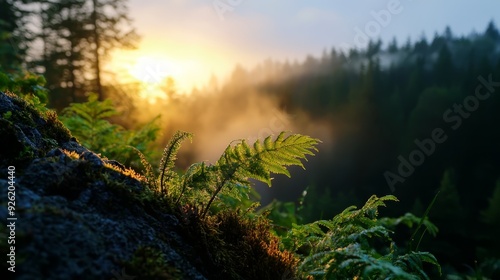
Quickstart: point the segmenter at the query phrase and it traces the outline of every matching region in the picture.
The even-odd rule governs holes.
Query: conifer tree
[[[94,71],[94,88],[98,95],[101,101],[104,96],[102,84],[102,69],[101,64],[109,55],[111,51],[117,48],[134,48],[139,38],[131,24],[131,19],[128,14],[127,0],[91,0],[91,34],[90,38],[92,53],[92,68]]]
[[[43,46],[37,65],[41,66],[41,70],[48,81],[47,85],[51,91],[53,102],[52,106],[61,109],[71,102],[84,100],[84,93],[89,91],[98,93],[99,100],[104,100],[102,63],[107,59],[112,51],[118,48],[125,48],[134,47],[138,37],[133,28],[128,13],[127,0],[41,0],[37,1],[26,0],[25,4],[32,12],[31,22],[34,26],[38,26],[37,35]]]
[[[28,40],[28,34],[26,29],[24,26],[24,16],[26,12],[16,6],[14,0],[0,0],[0,70],[2,70],[10,72],[19,70],[23,63],[26,53],[26,44]]]

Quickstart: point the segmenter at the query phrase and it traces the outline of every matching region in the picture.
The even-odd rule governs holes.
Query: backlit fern
[[[301,160],[305,160],[307,155],[313,155],[313,151],[318,151],[315,147],[320,141],[311,137],[298,134],[294,134],[287,136],[285,132],[280,133],[274,141],[270,135],[263,141],[257,140],[251,147],[244,139],[234,145],[229,145],[216,163],[208,166],[205,162],[192,164],[181,177],[173,170],[176,156],[182,142],[187,139],[191,139],[192,134],[185,132],[176,132],[165,148],[161,159],[159,173],[156,178],[149,163],[141,153],[138,153],[145,167],[149,184],[163,194],[168,195],[178,204],[184,196],[188,198],[185,204],[195,204],[203,207],[202,216],[206,216],[212,205],[216,199],[236,199],[240,201],[256,193],[250,186],[250,179],[255,179],[271,185],[271,173],[291,176],[286,167],[293,165],[304,167]]]
[[[303,277],[312,276],[317,279],[429,279],[423,268],[424,261],[440,268],[434,256],[426,252],[409,252],[401,255],[390,236],[391,232],[377,221],[378,208],[385,205],[385,201],[398,201],[395,197],[390,195],[379,198],[373,195],[360,210],[356,210],[356,206],[351,206],[330,220],[321,220],[305,225],[295,225],[282,240],[283,248],[289,250],[297,252],[303,260],[298,268]]]
[[[256,191],[251,187],[250,179],[255,179],[271,185],[271,173],[291,176],[286,167],[293,165],[304,167],[302,161],[309,155],[313,155],[319,140],[306,136],[295,134],[287,136],[283,131],[275,139],[268,137],[262,141],[258,140],[251,146],[244,139],[228,146],[215,164],[208,164],[204,162],[192,164],[183,174],[173,171],[176,155],[183,140],[191,139],[192,135],[185,132],[177,132],[164,150],[158,175],[154,174],[150,165],[140,153],[141,159],[146,167],[146,174],[151,187],[167,197],[170,202],[182,209],[180,215],[187,221],[195,220],[199,223],[212,223],[215,218],[234,213],[242,213],[253,210],[249,197]],[[322,220],[303,225],[293,224],[291,229],[280,238],[280,250],[276,249],[272,252],[295,252],[294,257],[300,260],[297,269],[293,268],[293,274],[308,279],[429,279],[423,268],[423,263],[429,263],[441,269],[434,256],[427,252],[408,251],[402,253],[396,246],[391,237],[392,232],[388,228],[389,224],[398,224],[399,220],[377,220],[378,208],[385,205],[385,201],[398,201],[394,196],[386,196],[379,198],[373,195],[360,210],[352,206],[330,220]],[[427,228],[432,234],[438,230],[429,222],[413,216],[405,216],[404,222],[411,221]],[[242,222],[253,220],[248,217],[239,216]],[[207,238],[202,247],[212,246]],[[205,234],[209,229],[199,231]],[[214,214],[207,216],[210,212]]]
[[[167,194],[168,190],[167,185],[173,181],[177,181],[178,177],[177,173],[173,170],[175,163],[177,153],[181,146],[182,141],[192,138],[192,134],[186,132],[178,131],[174,135],[164,149],[161,160],[160,165],[160,174],[159,183],[161,192]]]
[[[152,143],[155,139],[159,129],[156,123],[158,117],[138,130],[127,130],[121,126],[116,124],[112,124],[108,119],[119,114],[110,99],[99,101],[96,94],[91,94],[87,102],[81,103],[73,103],[62,111],[61,120],[82,145],[89,149],[102,154],[107,157],[121,162],[128,166],[135,165],[132,161],[133,155],[133,150],[129,147],[134,147],[143,153],[147,153],[148,144]]]
[[[271,135],[262,142],[258,140],[251,146],[244,140],[242,140],[234,146],[229,145],[214,166],[209,167],[215,172],[215,176],[211,177],[214,188],[213,193],[205,208],[203,215],[208,212],[212,203],[219,193],[225,190],[225,192],[231,192],[235,195],[239,195],[248,196],[249,179],[255,179],[271,185],[271,173],[279,174],[283,174],[290,177],[290,174],[286,167],[293,165],[304,167],[301,160],[306,159],[306,155],[314,155],[312,151],[317,151],[316,146],[321,140],[298,134],[295,134],[285,137],[286,132],[281,132],[273,142]]]

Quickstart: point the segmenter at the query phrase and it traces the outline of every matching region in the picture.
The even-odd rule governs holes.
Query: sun
[[[175,78],[175,69],[172,62],[164,58],[159,57],[147,56],[141,56],[136,59],[134,64],[129,68],[129,72],[134,78],[147,85],[158,85],[165,81],[166,78],[169,77]]]
[[[209,65],[221,65],[220,61],[207,52],[203,49],[197,49],[194,51],[184,46],[175,45],[175,48],[169,45],[157,44],[143,44],[139,49],[131,50],[117,50],[113,52],[110,63],[104,65],[105,71],[111,73],[109,80],[113,82],[138,86],[140,91],[139,96],[146,98],[165,98],[165,88],[171,80],[174,82],[175,93],[182,95],[190,95],[196,89],[201,88],[207,84],[211,76],[218,68]]]

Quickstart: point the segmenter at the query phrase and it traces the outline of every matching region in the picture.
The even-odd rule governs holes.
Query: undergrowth
[[[435,257],[431,253],[411,251],[401,254],[391,237],[391,231],[377,220],[378,208],[385,205],[385,201],[398,201],[394,196],[390,195],[379,198],[375,196],[371,197],[362,208],[358,209],[354,206],[349,207],[330,220],[320,220],[306,225],[293,225],[292,229],[282,238],[282,248],[295,252],[303,259],[298,268],[300,275],[304,277],[311,275],[316,279],[429,279],[423,267],[424,262],[435,265],[440,271],[440,267]],[[430,228],[435,228],[431,223]]]
[[[154,119],[138,130],[128,130],[121,126],[116,124],[112,124],[108,119],[119,114],[115,108],[111,100],[98,101],[96,94],[90,94],[87,102],[81,103],[73,103],[62,111],[60,118],[64,125],[69,128],[73,136],[77,138],[82,145],[91,150],[101,154],[106,157],[112,159],[122,162],[127,166],[131,166],[136,168],[140,167],[140,163],[135,160],[134,151],[131,147],[139,150],[151,157],[152,153],[148,148],[150,144],[153,143],[157,136],[159,128],[157,124],[158,118]]]
[[[378,208],[384,206],[387,201],[396,201],[395,196],[371,197],[361,209],[352,206],[330,220],[322,220],[307,224],[301,224],[292,204],[277,204],[258,211],[258,196],[249,179],[254,179],[271,185],[273,173],[291,176],[287,168],[294,165],[304,167],[302,161],[315,153],[320,140],[299,134],[280,133],[276,138],[270,136],[254,143],[238,140],[227,146],[220,158],[213,164],[202,162],[192,164],[184,173],[175,169],[176,156],[183,141],[192,139],[193,135],[186,132],[177,132],[165,147],[157,172],[149,162],[145,143],[154,138],[157,131],[154,124],[139,132],[129,131],[110,123],[107,118],[117,113],[109,101],[100,102],[92,95],[87,103],[73,104],[65,110],[61,118],[83,145],[102,153],[106,156],[119,159],[125,155],[130,164],[133,160],[131,154],[134,150],[144,166],[143,177],[130,170],[128,175],[141,181],[147,188],[140,193],[123,192],[123,196],[134,195],[132,202],[141,203],[144,208],[155,207],[176,215],[181,223],[180,230],[192,248],[182,252],[208,279],[429,279],[428,272],[433,265],[440,274],[440,267],[433,254],[418,251],[418,244],[425,232],[434,234],[438,231],[426,218],[427,212],[422,219],[409,214],[397,219],[378,218]],[[138,248],[133,258],[126,263],[126,268],[140,277],[155,279],[182,278],[182,272],[166,263],[161,251],[151,248]],[[394,226],[401,223],[418,225],[417,229],[424,228],[416,244],[408,249],[399,249],[391,237]],[[273,206],[289,211],[286,224],[281,225],[279,235],[268,217],[273,215]],[[119,165],[111,164],[105,167],[124,173]],[[68,157],[78,161],[80,155],[68,153]],[[120,190],[125,187],[120,184],[115,187]],[[411,243],[417,238],[415,230]]]
[[[145,174],[149,187],[163,195],[171,197],[173,202],[177,205],[193,204],[202,209],[201,214],[204,218],[210,210],[224,209],[232,204],[226,201],[234,198],[238,201],[244,201],[249,199],[252,193],[252,189],[249,179],[255,179],[271,185],[271,173],[290,176],[287,166],[296,165],[304,168],[301,160],[306,158],[306,155],[313,155],[313,151],[317,151],[315,147],[320,141],[311,137],[297,134],[286,136],[285,132],[280,133],[274,141],[270,135],[263,141],[257,140],[253,145],[249,145],[244,139],[233,145],[229,145],[215,164],[197,163],[190,166],[185,173],[181,175],[173,169],[175,164],[176,155],[183,140],[190,139],[192,134],[184,132],[177,132],[172,138],[164,150],[160,164],[159,174],[155,174],[151,165],[143,154],[137,151],[145,167]]]
[[[193,164],[182,175],[174,170],[174,162],[182,141],[193,138],[191,134],[177,131],[164,151],[157,175],[143,154],[138,153],[145,167],[148,186],[172,204],[178,207],[177,214],[183,222],[186,235],[196,247],[196,254],[200,254],[201,262],[213,268],[209,273],[217,279],[221,277],[233,279],[279,279],[283,277],[307,279],[429,279],[424,262],[433,265],[440,275],[440,267],[435,257],[427,252],[399,250],[392,238],[390,227],[400,223],[418,224],[415,234],[422,227],[433,235],[437,232],[437,228],[427,220],[428,210],[422,219],[409,214],[397,219],[377,219],[379,207],[384,206],[386,201],[398,201],[394,196],[371,197],[361,209],[351,206],[330,220],[321,220],[309,224],[299,225],[295,223],[280,237],[274,234],[268,216],[256,212],[257,203],[249,203],[252,188],[249,179],[256,179],[271,185],[271,173],[290,175],[286,167],[292,165],[304,167],[301,160],[317,151],[315,147],[320,141],[304,135],[280,133],[275,139],[268,137],[263,141],[258,140],[250,146],[244,139],[228,146],[217,162],[212,165],[203,162]],[[247,264],[258,264],[256,270]]]

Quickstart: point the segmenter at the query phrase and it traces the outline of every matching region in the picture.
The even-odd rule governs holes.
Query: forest
[[[483,31],[457,37],[449,27],[431,37],[407,42],[371,40],[365,48],[346,51],[332,48],[317,57],[310,55],[301,61],[277,61],[270,58],[251,68],[237,64],[228,79],[220,82],[215,76],[210,83],[183,94],[177,87],[173,78],[164,79],[161,87],[164,97],[151,102],[137,97],[144,89],[139,82],[119,83],[114,74],[101,70],[113,49],[132,48],[140,40],[128,16],[126,0],[18,1],[0,0],[0,91],[16,93],[41,111],[52,110],[83,146],[148,177],[148,185],[177,202],[208,201],[202,209],[201,217],[228,207],[262,215],[272,224],[272,233],[280,239],[283,249],[305,256],[353,241],[341,239],[349,227],[337,228],[350,206],[376,211],[387,202],[376,223],[363,224],[362,211],[352,215],[377,236],[391,235],[390,239],[369,243],[364,255],[375,258],[396,257],[391,244],[398,244],[400,256],[428,252],[434,256],[420,255],[418,270],[410,265],[403,268],[409,275],[385,267],[345,261],[362,259],[361,255],[335,255],[328,259],[304,258],[296,279],[378,279],[389,274],[389,279],[499,279],[500,273],[500,131],[495,128],[500,118],[500,33],[492,20]],[[256,162],[236,175],[225,169],[245,156],[249,157],[265,148],[294,140],[304,144],[297,151]],[[217,186],[215,196],[186,189],[183,184],[196,185],[195,178]],[[339,237],[334,246],[326,244],[325,233]],[[219,192],[226,183],[236,186],[232,192]],[[319,251],[308,248],[305,240],[317,245]],[[230,180],[217,181],[228,174],[236,176]],[[298,133],[284,138],[283,130]],[[156,178],[152,171],[160,169],[161,180]],[[316,243],[314,232],[325,239]],[[366,240],[360,238],[360,246],[367,246]],[[279,174],[272,181],[272,189],[270,173]],[[326,267],[324,273],[317,272],[320,266]],[[354,271],[343,271],[343,264]],[[166,193],[172,184],[173,193]],[[375,226],[384,225],[385,231]]]

